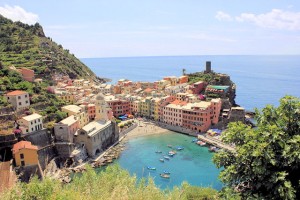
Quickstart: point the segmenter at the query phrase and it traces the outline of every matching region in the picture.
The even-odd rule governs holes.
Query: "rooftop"
[[[21,118],[27,121],[31,121],[37,119],[42,118],[42,116],[36,113],[32,114]]]
[[[27,92],[18,90],[16,90],[11,92],[10,92],[5,95],[9,96],[13,96],[25,94],[29,94]]]
[[[63,106],[62,109],[65,109],[73,112],[80,113],[82,109],[82,108],[76,105],[65,105],[67,106]]]
[[[73,115],[70,116],[64,119],[59,122],[60,124],[64,124],[69,126],[73,124],[77,121],[76,117]]]
[[[21,141],[17,143],[15,145],[14,143],[13,150],[12,148],[13,153],[17,153],[19,150],[24,149],[29,149],[38,150],[38,147],[34,145],[30,144],[32,143],[28,141]]]
[[[82,130],[86,131],[88,134],[88,136],[92,136],[103,129],[107,126],[111,124],[111,121],[93,121],[83,127]]]

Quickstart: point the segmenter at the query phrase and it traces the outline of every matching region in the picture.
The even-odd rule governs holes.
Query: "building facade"
[[[30,102],[29,95],[28,93],[24,91],[16,90],[17,91],[10,92],[5,95],[8,102],[10,102],[16,110],[27,108],[30,106]]]

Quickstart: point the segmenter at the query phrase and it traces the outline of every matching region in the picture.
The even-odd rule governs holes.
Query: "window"
[[[18,96],[18,99],[21,99],[21,96]]]
[[[23,159],[24,159],[24,154],[20,154],[20,158]]]
[[[19,106],[23,105],[21,104],[23,103],[19,102]]]
[[[59,127],[59,129],[63,129],[63,127]]]
[[[27,95],[27,93],[25,96],[26,99]]]
[[[28,103],[27,99],[26,101],[26,105]]]
[[[25,166],[25,161],[21,161],[21,166]]]

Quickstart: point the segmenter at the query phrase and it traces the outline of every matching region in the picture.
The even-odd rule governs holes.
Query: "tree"
[[[280,100],[280,105],[276,108],[270,105],[267,106],[261,111],[256,110],[257,129],[253,129],[241,123],[230,123],[227,131],[223,134],[222,139],[225,143],[234,143],[237,149],[233,152],[221,152],[214,155],[214,161],[218,168],[225,167],[220,174],[221,180],[225,183],[225,187],[223,191],[234,191],[234,193],[239,193],[242,198],[269,199],[300,199],[300,113],[300,99],[296,97],[286,96]]]

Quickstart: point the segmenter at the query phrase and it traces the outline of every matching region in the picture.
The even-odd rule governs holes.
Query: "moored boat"
[[[170,172],[166,170],[164,170],[164,174],[170,174]]]
[[[176,150],[180,150],[179,151],[184,149],[184,147],[180,146],[176,147],[178,149]]]
[[[217,152],[221,149],[220,148],[213,146],[212,145],[209,149],[210,152]]]
[[[167,147],[172,148],[172,145],[168,144]]]
[[[162,158],[160,158],[159,161],[164,162],[164,159]]]
[[[155,153],[162,153],[162,151],[155,151]]]
[[[170,160],[170,157],[168,156],[164,156],[165,159]]]
[[[147,169],[152,170],[156,170],[156,168],[151,166],[148,166]]]
[[[159,175],[163,178],[170,178],[170,175],[168,174],[162,173]]]

